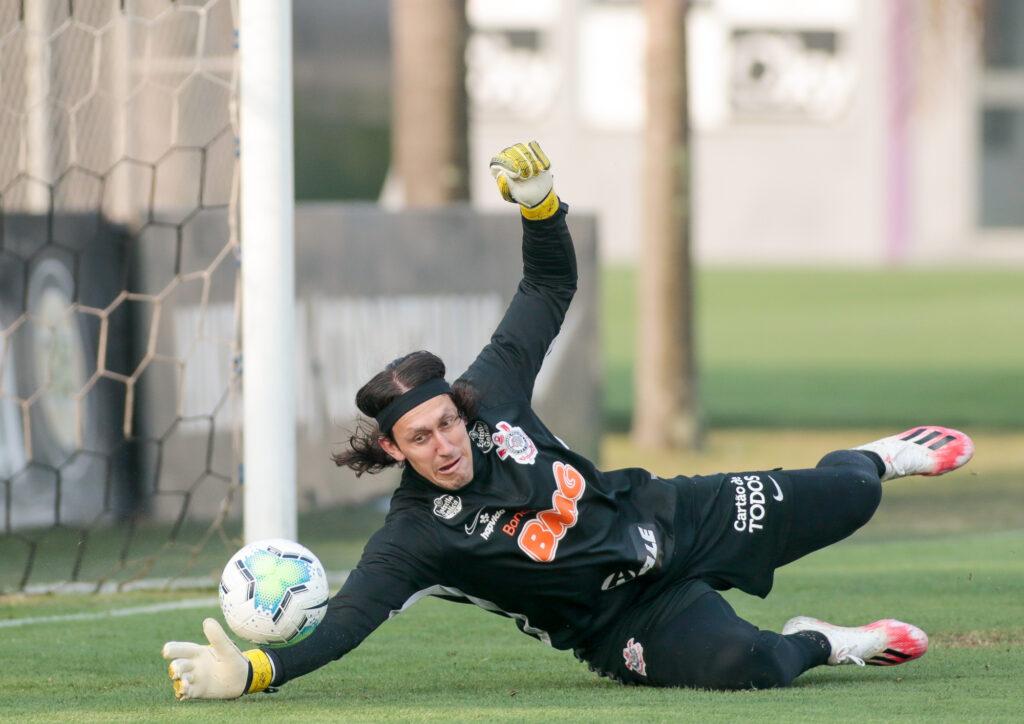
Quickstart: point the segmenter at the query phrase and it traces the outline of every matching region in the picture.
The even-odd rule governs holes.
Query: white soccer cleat
[[[912,475],[936,476],[959,468],[970,460],[974,452],[974,445],[970,437],[960,431],[938,426],[921,426],[866,444],[853,449],[870,451],[879,455],[885,464],[885,473],[881,479],[885,480]]]
[[[890,666],[905,663],[923,655],[928,649],[928,638],[925,632],[915,626],[893,619],[883,619],[861,627],[842,627],[812,618],[802,616],[793,618],[785,624],[781,634],[788,635],[804,631],[814,631],[822,633],[828,640],[832,650],[827,662],[831,665],[853,664],[858,665]]]

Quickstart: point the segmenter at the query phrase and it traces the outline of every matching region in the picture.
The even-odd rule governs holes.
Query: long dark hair
[[[350,432],[347,449],[331,456],[336,465],[347,467],[355,471],[357,477],[365,473],[375,474],[384,469],[399,464],[379,444],[382,434],[374,418],[392,401],[409,390],[435,378],[443,378],[445,374],[445,365],[439,357],[427,351],[417,351],[395,359],[361,388],[356,394],[356,406],[365,417],[357,420],[355,428]],[[450,395],[457,409],[467,422],[475,414],[476,398],[474,389],[463,381],[457,381],[452,387]]]

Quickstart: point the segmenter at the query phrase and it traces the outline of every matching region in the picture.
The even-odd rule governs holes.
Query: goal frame
[[[296,399],[294,241],[294,164],[292,102],[292,0],[248,0],[239,3],[239,51],[240,199],[242,268],[243,434],[243,534],[247,543],[266,538],[297,539],[296,447]]]

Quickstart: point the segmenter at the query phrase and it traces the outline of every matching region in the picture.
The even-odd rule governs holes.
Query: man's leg
[[[792,492],[791,526],[785,541],[777,566],[785,565],[805,555],[846,538],[869,521],[878,507],[882,493],[881,476],[885,468],[880,456],[870,451],[841,450],[827,454],[814,469],[784,471]]]
[[[644,677],[638,677],[635,672],[626,680],[658,686],[680,686],[720,690],[759,689],[787,686],[804,671],[827,662],[831,649],[828,638],[819,631],[804,631],[785,636],[757,628],[739,617],[719,593],[710,590],[684,609],[670,612],[652,624],[647,632],[630,633],[622,651],[627,659],[631,641],[634,648],[640,643],[644,665]]]
[[[876,488],[874,480],[885,481],[910,475],[936,476],[957,469],[970,461],[974,451],[973,441],[960,431],[937,426],[920,426],[895,435],[871,442],[850,451],[841,451],[828,454],[813,471],[797,471],[790,475],[796,492],[795,499],[794,524],[783,550],[780,566],[831,543],[828,530],[835,522],[826,523],[810,514],[816,509],[828,510],[831,516],[837,511],[827,503],[828,490],[822,488],[821,473],[836,476],[836,488],[843,491],[841,500],[851,509],[838,517],[841,522],[830,532],[842,538],[856,530],[858,517],[868,520],[875,509],[866,488]],[[783,629],[783,634],[818,633],[827,637],[831,651],[827,663],[831,665],[848,664],[890,666],[916,659],[928,650],[928,636],[914,625],[887,618],[861,627],[843,627],[801,615],[790,620]],[[868,470],[863,462],[866,456],[875,470]]]
[[[786,472],[793,486],[794,498],[793,523],[778,566],[784,565],[846,537],[870,520],[881,498],[881,482],[909,475],[940,475],[963,466],[973,455],[974,447],[970,437],[956,430],[937,426],[918,426],[902,433],[871,442],[852,450],[836,451],[825,456],[814,469]]]
[[[710,498],[694,498],[705,516],[693,557],[688,561],[689,574],[718,588],[734,587],[763,597],[770,590],[773,569],[847,537],[871,518],[881,499],[881,480],[913,474],[938,475],[964,465],[974,451],[968,436],[947,428],[921,427],[853,449],[828,453],[814,469],[760,472],[692,479],[696,490],[709,492]],[[637,633],[645,641],[630,634],[622,653],[630,662],[630,651],[646,653],[644,683],[717,689],[769,688],[787,685],[807,669],[824,663],[894,665],[919,657],[927,650],[927,636],[914,626],[889,619],[858,627],[841,627],[801,616],[790,621],[782,634],[760,630],[737,616],[721,595],[709,591],[681,610],[663,613]]]
[[[872,452],[844,450],[827,454],[815,468],[799,470],[774,470],[695,477],[691,479],[693,497],[689,507],[698,513],[696,541],[680,564],[679,576],[702,580],[719,590],[735,587],[753,595],[766,596],[771,589],[775,569],[846,537],[870,520],[881,498],[880,458]]]
[[[914,626],[890,619],[858,627],[840,627],[806,617],[793,618],[780,633],[759,629],[739,617],[719,593],[708,590],[695,598],[685,595],[686,587],[668,593],[625,616],[623,621],[598,648],[584,657],[596,671],[626,683],[666,687],[685,687],[718,690],[764,689],[788,686],[805,671],[822,664],[897,665],[920,657],[927,649],[927,636]]]

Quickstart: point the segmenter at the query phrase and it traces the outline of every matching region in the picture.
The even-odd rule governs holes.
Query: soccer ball
[[[314,554],[300,544],[285,539],[269,539],[245,545],[231,558],[224,569],[219,586],[220,605],[227,624],[239,636],[259,645],[286,646],[296,643],[311,634],[327,612],[328,584],[324,568]]]

